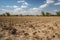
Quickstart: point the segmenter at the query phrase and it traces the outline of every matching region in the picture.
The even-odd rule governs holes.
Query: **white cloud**
[[[27,11],[26,12],[25,8],[28,8],[29,4],[28,2],[27,4],[27,2],[23,0],[20,0],[16,2],[21,3],[23,4],[20,6],[20,7],[16,5],[12,5],[12,6],[7,5],[6,7],[11,8],[13,8],[13,12],[17,13],[18,12],[23,13],[27,12],[25,13],[34,14],[38,14],[38,12],[39,12],[44,8],[48,6],[50,4],[55,2],[52,0],[46,0],[46,3],[41,5],[37,8],[32,8]]]
[[[26,2],[24,2],[23,5],[30,5]]]
[[[8,5],[7,5],[3,7],[12,8],[12,6]]]
[[[16,5],[9,6],[11,5],[8,5],[5,7],[13,9],[11,10],[15,12],[16,12],[22,9],[18,6]]]
[[[22,2],[21,8],[27,8],[29,4],[24,0],[20,0],[16,2],[21,3]]]
[[[11,8],[13,10],[10,10],[14,12],[12,13],[21,12],[25,11],[25,8],[29,7],[27,6],[29,5],[24,5],[26,4],[20,6],[14,5],[10,6],[10,5],[5,6],[8,8]]]
[[[22,6],[21,4],[21,8],[27,8],[29,4],[26,2],[24,2]]]
[[[6,7],[10,7],[8,4]]]
[[[7,5],[4,7],[11,8],[17,8],[19,6],[15,5],[11,5],[13,6]]]
[[[39,6],[41,7],[39,7],[41,10],[49,5],[50,4],[55,2],[52,0],[46,0],[46,3]]]
[[[42,9],[46,7],[52,3],[54,3],[54,1],[52,0],[46,0],[46,3],[41,5],[37,8],[33,8],[28,11],[30,14],[39,14],[37,13],[41,12]]]
[[[15,8],[14,11],[18,11],[22,9],[20,8]]]
[[[4,7],[11,8],[18,8],[20,6],[15,5],[9,6],[11,5],[8,5]]]
[[[21,5],[30,5],[24,0],[20,0],[16,2],[21,3],[23,4]]]
[[[46,0],[47,5],[48,4],[53,3],[55,2],[52,0]]]
[[[52,11],[57,12],[59,10],[54,10]]]
[[[48,4],[44,4],[40,6],[41,9],[45,8]]]
[[[39,14],[40,10],[39,12],[39,8],[37,8],[33,7],[35,8],[31,8],[25,13],[29,15],[34,15]]]
[[[6,9],[1,9],[1,11],[8,12],[10,11]]]
[[[15,8],[19,8],[18,7],[17,5],[15,5],[11,7]]]
[[[16,1],[19,3],[23,2],[25,1]]]
[[[32,8],[33,10],[37,10],[39,8]]]
[[[28,11],[37,12],[38,10],[38,8],[32,8]]]
[[[60,1],[60,0],[57,0],[59,1]]]
[[[24,0],[20,0],[16,2],[21,3],[26,2]]]
[[[56,3],[53,5],[60,5],[60,2]]]
[[[5,9],[0,9],[3,11],[5,11]]]
[[[27,6],[22,5],[21,8],[27,8]]]

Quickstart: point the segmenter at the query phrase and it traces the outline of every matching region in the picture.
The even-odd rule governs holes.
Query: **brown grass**
[[[0,17],[0,40],[60,40],[60,17],[54,16],[49,17],[51,16],[48,17],[46,15],[45,17],[41,16],[19,16],[21,17],[17,16],[19,17],[14,16],[11,16],[7,17]]]

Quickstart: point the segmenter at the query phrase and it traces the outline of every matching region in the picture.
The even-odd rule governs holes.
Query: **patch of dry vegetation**
[[[30,17],[32,16],[26,16],[28,17],[21,16],[23,17],[0,17],[0,40],[60,40],[60,18],[59,20],[60,17],[40,17],[34,16]]]

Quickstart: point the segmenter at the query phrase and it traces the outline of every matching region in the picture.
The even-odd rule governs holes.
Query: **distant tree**
[[[10,13],[8,12],[5,13],[7,14],[5,15],[10,16]]]
[[[3,14],[1,15],[3,16],[10,16],[10,14],[11,13],[7,12]]]
[[[43,11],[41,12],[42,16],[45,16],[45,13]]]
[[[21,16],[22,16],[22,14],[18,15]]]
[[[1,17],[3,15],[1,14],[0,14]]]
[[[20,16],[17,14],[15,15],[11,15],[14,16]]]
[[[51,16],[51,13],[47,12],[46,11],[46,16]]]
[[[58,15],[56,16],[60,16],[60,11],[59,11],[55,13]]]

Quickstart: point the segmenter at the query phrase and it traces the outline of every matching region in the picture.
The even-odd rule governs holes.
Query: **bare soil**
[[[11,16],[13,17],[0,17],[0,40],[60,40],[60,17],[54,17],[52,16],[50,17],[51,16],[47,17],[33,16],[24,16],[18,17],[20,16],[17,17],[13,16],[15,17]]]

